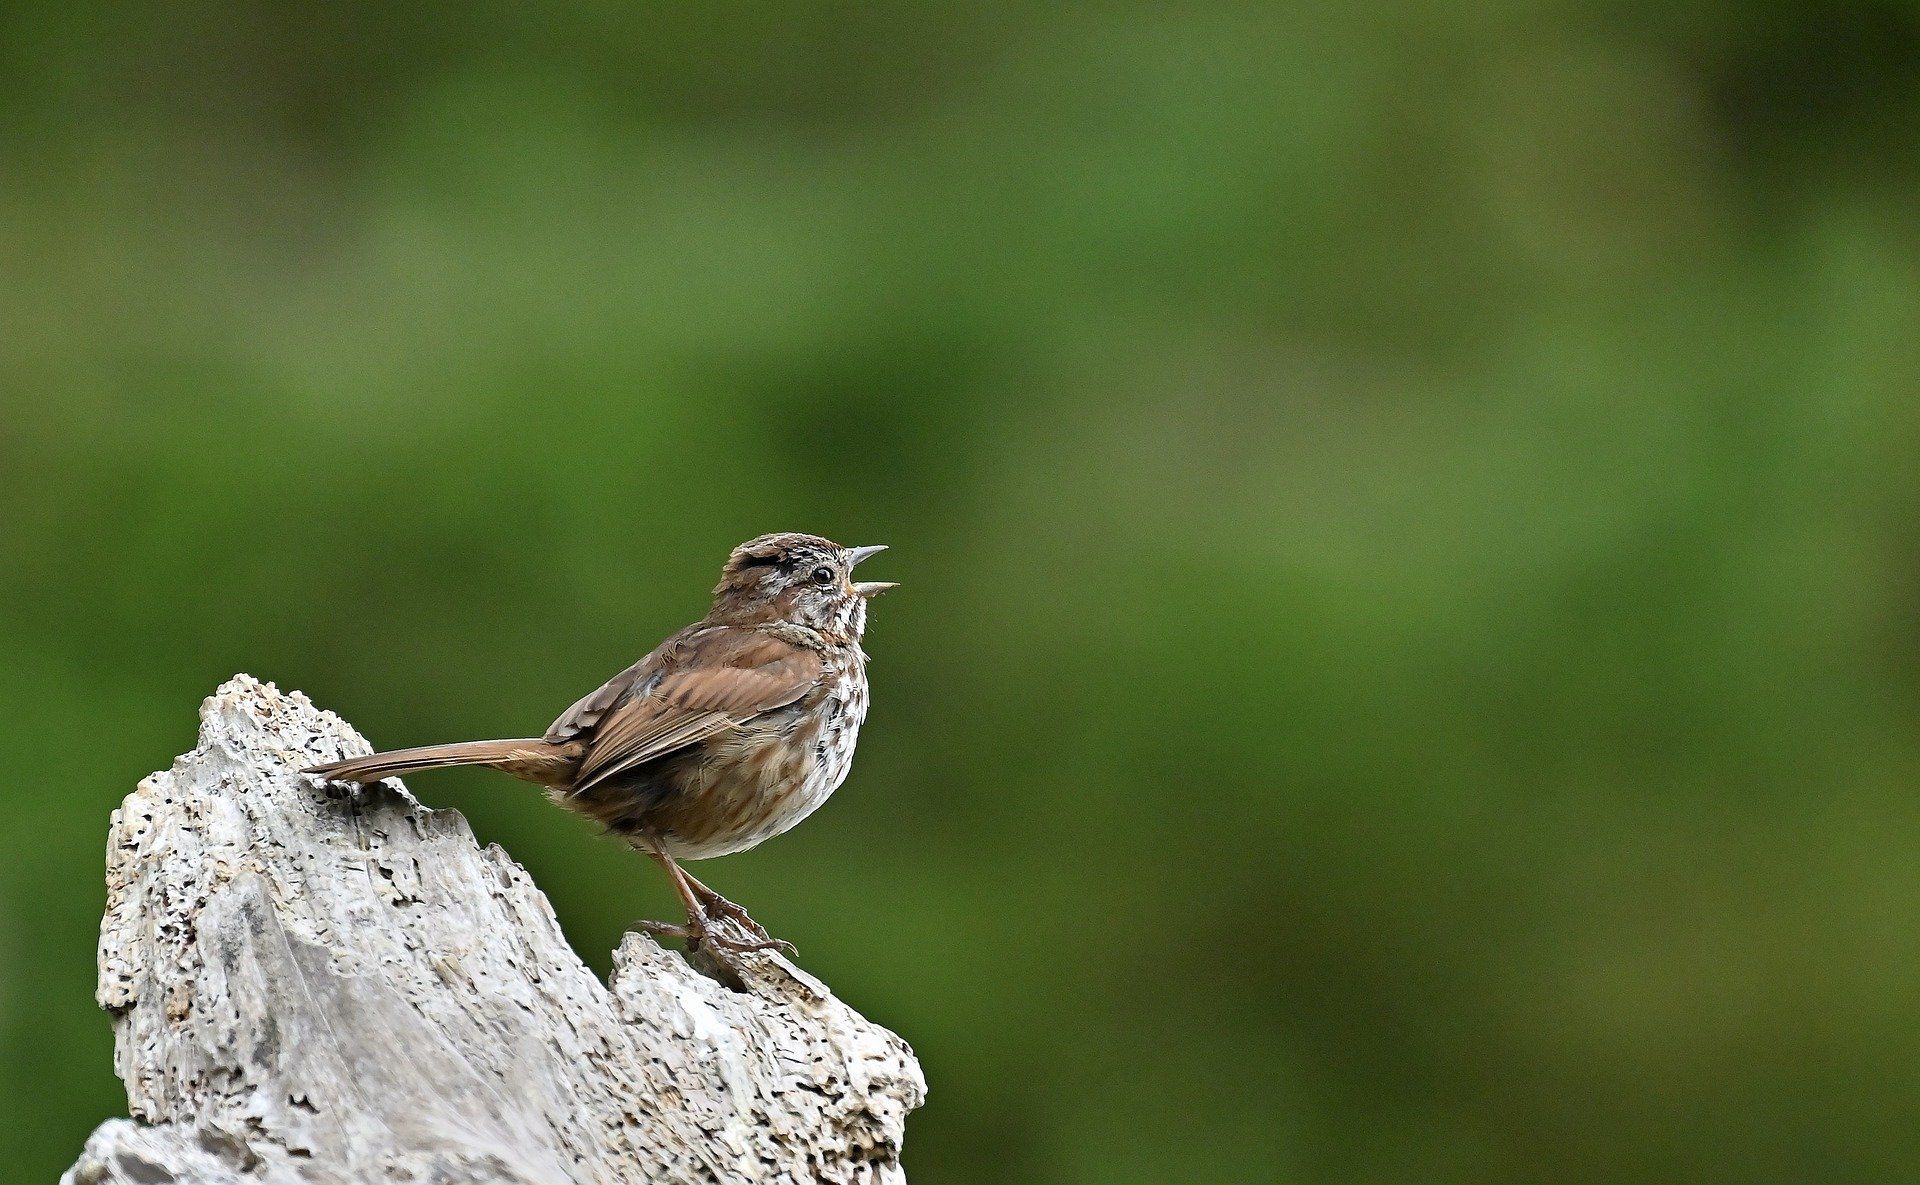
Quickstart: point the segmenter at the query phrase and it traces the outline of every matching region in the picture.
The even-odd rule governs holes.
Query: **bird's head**
[[[734,549],[716,586],[710,620],[733,624],[750,624],[779,621],[803,625],[825,633],[858,639],[865,628],[867,601],[896,585],[890,582],[857,582],[852,579],[853,567],[886,548],[882,545],[846,548],[818,536],[797,533],[765,534]]]

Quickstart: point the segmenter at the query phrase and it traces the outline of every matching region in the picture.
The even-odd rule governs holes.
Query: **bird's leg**
[[[685,939],[691,951],[703,943],[719,958],[724,951],[748,952],[772,948],[781,944],[771,939],[744,942],[714,933],[710,926],[710,918],[688,876],[668,854],[649,848],[648,853],[667,873],[687,913],[688,923],[684,926],[653,922],[638,922],[635,927],[647,932]]]
[[[687,914],[687,923],[683,926],[660,922],[644,921],[636,923],[634,927],[650,934],[679,938],[686,941],[690,949],[696,948],[708,936],[705,925],[705,915],[684,874],[673,860],[663,852],[649,848],[645,852],[660,865],[666,873]]]
[[[752,918],[743,907],[731,901],[704,884],[690,873],[682,869],[681,873],[709,916],[717,914],[735,921],[761,940],[773,943],[782,948],[790,957],[797,954],[796,948],[790,943],[772,938],[769,932]]]

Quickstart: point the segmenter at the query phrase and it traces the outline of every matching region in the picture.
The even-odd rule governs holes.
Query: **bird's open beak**
[[[852,586],[854,592],[864,598],[871,598],[897,586],[896,582],[856,582]],[[887,549],[885,545],[870,545],[850,549],[849,570],[877,553]]]

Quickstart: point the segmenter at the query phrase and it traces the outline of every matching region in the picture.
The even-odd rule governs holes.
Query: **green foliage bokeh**
[[[1920,16],[1907,4],[1237,5],[508,5],[215,5],[14,7],[0,26],[0,974],[0,1165],[49,1181],[123,1102],[92,988],[106,815],[137,779],[191,745],[198,699],[236,669],[306,690],[385,746],[526,733],[700,611],[720,560],[742,538],[786,528],[893,546],[873,575],[903,582],[874,614],[875,708],[849,785],[795,834],[699,871],[784,937],[852,1004],[912,1040],[933,1086],[906,1148],[915,1182],[1548,1182],[1894,1180],[1920,1175],[1920,737],[1915,667],[1920,489]],[[655,871],[508,780],[459,771],[414,782],[531,868],[581,951],[602,970],[624,924],[672,908]]]

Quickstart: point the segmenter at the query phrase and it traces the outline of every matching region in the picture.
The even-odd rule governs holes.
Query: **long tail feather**
[[[496,768],[527,780],[548,784],[565,783],[572,769],[577,766],[580,746],[576,743],[560,744],[538,739],[510,739],[436,745],[390,751],[310,767],[303,772],[332,781],[364,783],[414,771],[461,766],[476,766]]]

